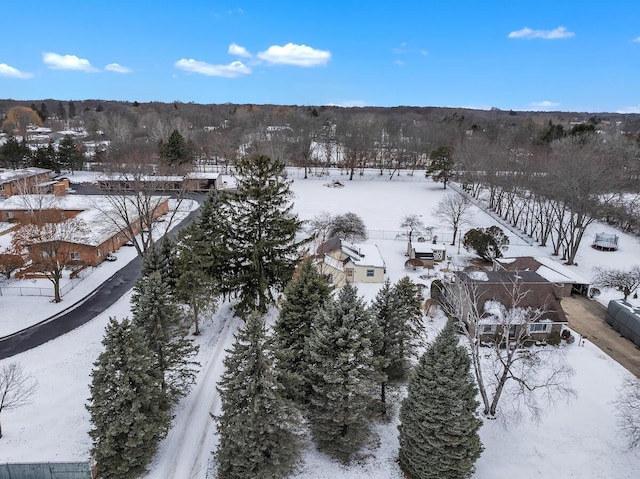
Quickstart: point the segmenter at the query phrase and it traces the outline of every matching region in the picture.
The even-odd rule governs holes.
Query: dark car
[[[116,261],[118,257],[111,253],[107,253],[106,257],[105,255],[105,260],[108,261]]]

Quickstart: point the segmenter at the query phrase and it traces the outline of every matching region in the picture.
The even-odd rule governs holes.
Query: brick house
[[[60,222],[69,220],[73,218],[80,220],[87,230],[87,234],[83,235],[82,240],[71,243],[65,249],[69,251],[73,260],[89,266],[96,266],[104,260],[107,254],[115,251],[121,247],[128,239],[126,232],[127,224],[119,224],[108,217],[109,209],[113,207],[106,197],[98,195],[85,196],[81,195],[67,196],[39,195],[16,195],[0,203],[0,221],[18,221],[27,219],[35,211],[42,211],[58,218]],[[168,202],[170,198],[166,196],[156,197],[157,205],[152,213],[154,219],[167,213],[169,209]],[[133,209],[127,213],[135,235],[142,230],[141,220]],[[37,254],[42,250],[46,250],[46,246],[29,245],[32,254]]]
[[[14,170],[8,169],[0,169],[0,194],[8,197],[19,194],[25,194],[39,192],[42,186],[53,184],[52,179],[52,171],[47,169],[31,167],[27,168]]]

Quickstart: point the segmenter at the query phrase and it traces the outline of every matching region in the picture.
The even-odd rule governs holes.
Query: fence
[[[20,286],[7,286],[5,287],[0,287],[0,296],[37,296],[54,297],[54,287]],[[61,297],[65,295],[79,284],[86,275],[81,278],[76,278],[71,280],[60,287],[60,295]]]
[[[408,241],[408,236],[405,231],[389,230],[368,230],[367,232],[369,240],[391,240]],[[511,234],[507,234],[509,241],[509,245],[518,246],[529,246],[533,243],[531,239],[520,237],[522,236]],[[442,244],[450,245],[452,238],[452,231],[433,231],[433,237],[437,237],[437,243]],[[417,241],[420,235],[415,233],[413,241]],[[432,241],[431,237],[426,237],[426,242],[429,243]],[[461,240],[461,235],[459,235],[455,246],[457,247],[458,240]]]
[[[35,463],[13,464],[8,463],[0,464],[0,479],[92,479],[92,472],[89,462],[47,462],[45,463]]]

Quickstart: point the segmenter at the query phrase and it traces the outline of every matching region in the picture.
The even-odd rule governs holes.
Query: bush
[[[546,340],[547,344],[556,346],[560,344],[561,342],[561,337],[560,332],[556,331],[552,331],[549,335]]]

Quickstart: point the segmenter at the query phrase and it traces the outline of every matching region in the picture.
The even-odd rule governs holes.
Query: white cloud
[[[616,113],[627,114],[640,114],[640,105],[636,105],[636,106],[625,107],[621,109],[616,111]]]
[[[249,58],[252,56],[250,52],[244,47],[240,46],[235,43],[231,43],[229,46],[228,50],[228,54],[244,58]]]
[[[536,102],[532,102],[529,106],[536,108],[545,109],[552,108],[560,106],[560,103],[554,102],[547,100],[543,100],[545,101]]]
[[[632,40],[633,42],[640,43],[640,36],[638,37],[637,37]]]
[[[273,45],[263,52],[258,53],[258,58],[271,64],[292,65],[305,67],[322,66],[327,64],[331,57],[331,53],[328,51],[315,49],[305,45],[300,45],[289,43],[283,46]]]
[[[0,76],[21,79],[28,79],[33,78],[34,75],[31,73],[21,71],[4,63],[0,63]]]
[[[50,69],[69,70],[88,72],[92,72],[99,71],[93,67],[87,59],[80,58],[74,55],[60,55],[55,53],[45,52],[43,55],[43,62],[48,65]]]
[[[201,74],[209,76],[214,76],[230,78],[234,78],[251,73],[251,69],[241,62],[239,61],[235,61],[227,65],[214,65],[204,62],[191,59],[181,59],[175,62],[174,66],[184,71]]]
[[[569,31],[564,27],[560,26],[552,30],[534,30],[527,27],[520,30],[510,32],[507,38],[526,39],[545,39],[549,40],[571,38],[576,34]]]
[[[117,63],[111,63],[105,66],[105,71],[109,71],[122,74],[130,73],[133,71],[129,68],[121,65]]]
[[[399,66],[403,66],[406,64],[401,60],[395,60],[394,63]]]

